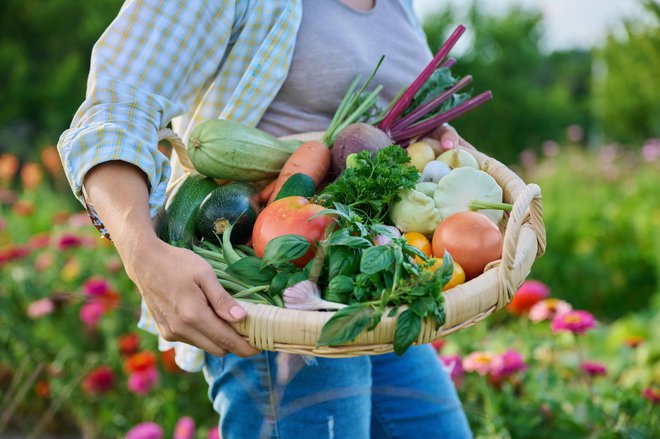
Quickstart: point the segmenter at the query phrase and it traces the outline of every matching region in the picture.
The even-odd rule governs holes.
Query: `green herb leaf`
[[[255,285],[264,285],[269,284],[277,272],[271,267],[262,267],[262,260],[253,256],[247,256],[228,266],[226,272],[242,280]]]
[[[339,275],[352,275],[358,273],[360,261],[360,256],[359,252],[353,249],[344,247],[329,247],[327,256],[329,265],[328,274],[331,279]]]
[[[278,272],[273,278],[270,283],[270,286],[268,292],[270,296],[280,296],[286,287],[289,279],[291,277],[291,273],[287,272]]]
[[[304,281],[308,279],[308,273],[304,271],[299,271],[297,272],[292,274],[289,278],[286,285],[287,288],[297,284],[298,283]]]
[[[310,246],[310,245],[306,238],[299,235],[289,234],[272,239],[266,246],[264,253],[263,266],[296,260],[306,254]]]
[[[374,274],[392,268],[395,261],[395,253],[392,246],[387,245],[383,245],[381,246],[377,246],[371,247],[363,251],[360,263],[360,272],[368,274]]]
[[[339,294],[351,292],[354,287],[354,283],[352,278],[344,275],[340,275],[333,278],[329,283],[328,288],[328,292],[335,294]]]
[[[374,310],[366,304],[360,303],[356,303],[339,310],[326,323],[323,327],[318,341],[316,346],[337,346],[353,340],[369,325]]]
[[[364,238],[357,236],[350,235],[350,231],[346,229],[343,229],[332,234],[328,242],[328,246],[345,246],[353,248],[361,249],[365,249],[371,247],[372,245],[370,241]]]
[[[402,355],[417,338],[421,328],[421,318],[409,309],[398,315],[393,344],[394,350],[397,355]]]
[[[434,317],[436,321],[435,328],[436,332],[445,322],[446,316],[445,311],[443,306],[439,304],[436,308],[433,314]]]
[[[444,253],[442,265],[439,270],[436,270],[435,275],[436,277],[440,277],[441,283],[440,289],[445,286],[450,280],[453,274],[454,267],[453,260],[451,256],[447,250]]]
[[[435,311],[436,307],[436,301],[434,297],[424,296],[418,298],[409,305],[409,309],[413,312],[420,317],[427,317]]]

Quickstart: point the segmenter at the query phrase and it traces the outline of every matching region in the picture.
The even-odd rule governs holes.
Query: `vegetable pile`
[[[188,147],[189,158],[199,175],[189,175],[171,199],[160,227],[159,237],[176,246],[187,247],[209,262],[223,287],[238,299],[299,310],[335,312],[323,328],[317,345],[337,346],[353,341],[363,330],[373,330],[384,316],[397,317],[393,349],[400,355],[417,339],[423,320],[430,319],[438,329],[445,321],[443,292],[481,274],[487,264],[502,257],[502,235],[498,226],[510,205],[502,203],[502,189],[479,165],[469,152],[459,149],[442,153],[436,140],[428,137],[437,127],[492,98],[489,91],[472,98],[461,91],[472,77],[454,78],[449,70],[455,61],[444,59],[466,28],[459,26],[416,80],[381,113],[375,105],[382,86],[370,87],[383,57],[364,84],[358,76],[347,91],[323,137],[318,141],[283,141],[258,130],[225,120],[206,121],[193,130]]]

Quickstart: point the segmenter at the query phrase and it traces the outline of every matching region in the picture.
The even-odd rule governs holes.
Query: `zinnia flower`
[[[559,299],[553,298],[548,298],[538,302],[531,307],[528,316],[533,322],[538,323],[542,321],[554,319],[555,316],[567,313],[572,310],[572,306],[569,303]]]
[[[158,383],[159,375],[157,368],[151,368],[146,370],[132,373],[129,375],[128,384],[129,390],[138,395],[145,395]]]
[[[48,252],[38,254],[34,262],[34,267],[38,272],[42,272],[46,270],[54,264],[55,258],[53,254]]]
[[[606,375],[607,371],[606,366],[602,363],[590,361],[584,361],[581,365],[582,371],[588,375],[593,377],[598,376],[602,376]]]
[[[80,318],[86,325],[91,327],[96,326],[101,317],[103,313],[103,307],[100,303],[96,302],[87,302],[82,305],[80,312]]]
[[[502,359],[498,356],[489,352],[473,352],[463,359],[462,365],[465,371],[470,372],[476,372],[480,375],[484,376],[499,367]]]
[[[50,386],[48,381],[42,379],[42,380],[37,381],[35,384],[35,391],[38,396],[43,399],[46,399],[50,397],[51,393]]]
[[[41,183],[43,179],[43,174],[40,166],[36,163],[30,162],[26,162],[23,166],[20,174],[23,187],[26,190],[32,190],[37,188]]]
[[[209,430],[208,437],[208,439],[222,439],[219,432],[219,428],[216,426]]]
[[[43,232],[45,233],[40,233],[35,235],[30,238],[29,245],[32,249],[40,249],[49,246],[51,238],[49,233]]]
[[[538,302],[549,296],[549,289],[546,285],[539,281],[533,280],[528,280],[523,283],[515,294],[511,303],[507,306],[507,310],[513,314],[518,315],[524,315]]]
[[[632,335],[627,337],[623,340],[624,345],[625,345],[633,349],[638,347],[639,346],[645,341],[644,337],[636,335]]]
[[[40,155],[42,163],[46,169],[51,175],[55,176],[59,175],[62,171],[62,165],[60,157],[56,147],[52,146],[48,146],[42,150]]]
[[[156,366],[156,358],[154,354],[150,351],[142,351],[137,353],[130,356],[125,362],[125,368],[129,373],[140,372],[155,368]]]
[[[441,356],[439,357],[442,362],[450,374],[451,379],[455,382],[460,381],[464,375],[464,371],[462,361],[460,355],[451,355],[447,356]]]
[[[9,154],[2,154],[0,157],[0,182],[7,183],[11,181],[14,177],[17,172],[19,167],[19,163],[18,159],[15,155]]]
[[[511,375],[517,372],[524,371],[527,367],[527,366],[522,356],[519,352],[510,349],[504,352],[500,357],[500,361],[494,365],[491,371],[493,378],[500,379]]]
[[[60,274],[61,279],[66,282],[70,282],[76,280],[80,274],[80,264],[77,258],[73,257],[68,259],[61,271]]]
[[[654,404],[660,404],[660,388],[653,386],[652,386],[644,389],[643,388],[642,395],[643,397],[648,400]]]
[[[85,392],[90,395],[95,395],[107,393],[114,387],[115,377],[114,373],[110,367],[104,365],[93,370],[82,380],[82,387]]]
[[[439,339],[432,342],[431,341],[431,345],[437,353],[438,352],[445,346],[446,340],[443,338]]]
[[[44,298],[32,302],[28,305],[27,312],[28,317],[32,319],[36,319],[50,314],[55,310],[55,303],[49,298]]]
[[[193,439],[195,431],[195,423],[193,419],[188,416],[184,416],[178,420],[177,424],[176,424],[173,436],[174,439]]]
[[[163,439],[163,431],[161,427],[157,424],[153,422],[145,422],[136,425],[128,431],[126,435],[126,439]]]
[[[164,351],[160,353],[161,360],[164,368],[167,372],[174,374],[182,372],[182,371],[176,363],[175,358],[175,349],[171,347],[171,349]]]
[[[32,215],[35,211],[35,204],[29,201],[19,200],[13,204],[12,210],[16,215],[21,216],[28,216]]]
[[[586,311],[578,310],[576,311],[571,311],[561,315],[557,315],[553,320],[551,324],[551,328],[554,333],[558,333],[562,331],[571,332],[575,334],[583,334],[596,326],[596,322],[594,316]]]
[[[61,251],[79,247],[82,243],[81,238],[75,235],[71,234],[62,234],[57,240],[57,248]]]
[[[129,333],[120,337],[118,341],[119,351],[122,356],[129,356],[138,352],[140,340],[137,334],[133,333]]]

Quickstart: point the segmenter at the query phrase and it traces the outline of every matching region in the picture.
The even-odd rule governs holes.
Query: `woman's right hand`
[[[245,318],[245,312],[231,295],[220,285],[212,268],[205,260],[189,250],[170,246],[153,235],[129,256],[123,256],[125,266],[128,276],[137,286],[159,330],[160,336],[169,341],[181,341],[198,347],[216,356],[222,356],[230,352],[242,357],[250,356],[260,352],[250,346],[229,324],[241,321]]]
[[[181,341],[198,347],[212,354],[220,356],[230,352],[243,357],[258,353],[228,324],[245,319],[245,312],[224,288],[220,285],[212,268],[204,259],[188,250],[171,246],[160,240],[155,233],[149,213],[148,192],[145,174],[134,165],[118,161],[111,161],[96,166],[87,173],[84,183],[88,197],[112,238],[130,279],[136,284],[154,319],[162,337],[170,341]]]

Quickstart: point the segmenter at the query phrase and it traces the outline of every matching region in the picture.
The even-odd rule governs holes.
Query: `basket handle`
[[[545,252],[546,244],[546,234],[542,216],[542,202],[540,186],[533,184],[528,184],[519,194],[513,205],[508,221],[504,237],[502,257],[499,268],[499,293],[496,308],[500,309],[510,302],[520,283],[520,277],[516,270],[515,261],[520,234],[524,224],[529,224],[537,239],[537,258]]]

